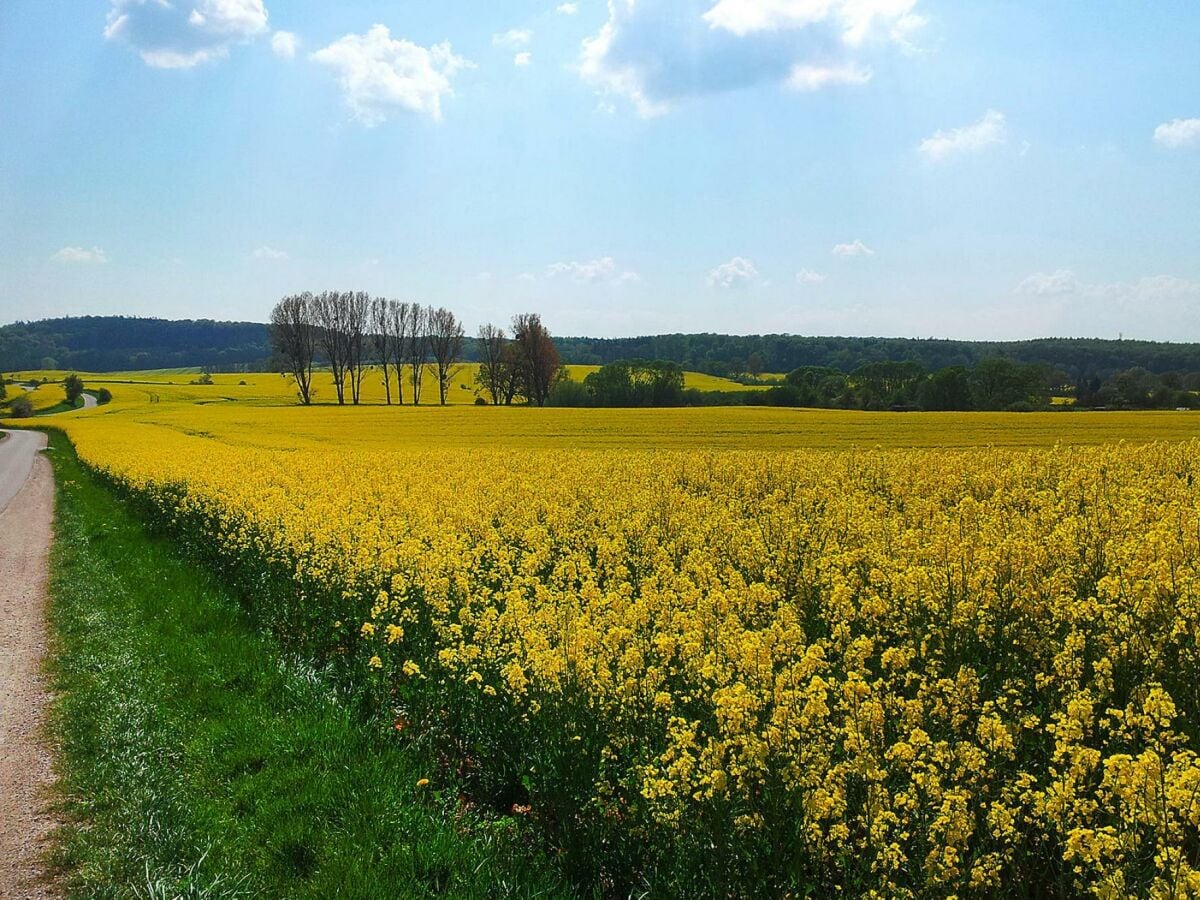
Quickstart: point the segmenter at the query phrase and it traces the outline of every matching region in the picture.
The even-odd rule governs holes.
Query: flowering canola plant
[[[100,416],[72,420],[69,429],[82,460],[139,502],[162,524],[236,575],[284,636],[322,649],[425,735],[479,796],[521,807],[602,883],[624,889],[640,880],[696,878],[726,894],[841,891],[879,896],[969,896],[1040,884],[1049,892],[1103,897],[1200,895],[1200,442],[1033,450],[754,451],[419,448],[308,446],[295,451]]]

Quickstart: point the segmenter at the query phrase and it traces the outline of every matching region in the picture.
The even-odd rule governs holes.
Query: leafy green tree
[[[1003,410],[1018,404],[1034,407],[1045,405],[1047,397],[1044,372],[1038,366],[1024,365],[1002,357],[990,357],[979,362],[970,374],[971,391],[975,408],[985,410]]]
[[[921,384],[917,394],[918,402],[923,409],[938,411],[966,411],[974,408],[970,377],[967,369],[962,366],[951,366],[938,371]]]
[[[76,404],[82,395],[84,390],[84,383],[81,377],[76,374],[70,374],[64,381],[64,389],[67,403],[72,405]]]

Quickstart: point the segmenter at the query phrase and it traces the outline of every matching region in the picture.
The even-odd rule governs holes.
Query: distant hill
[[[1016,362],[1043,364],[1062,371],[1075,381],[1095,377],[1106,378],[1117,372],[1138,366],[1158,374],[1169,372],[1200,372],[1200,344],[1166,343],[1144,341],[1050,338],[1012,342],[958,341],[954,340],[858,337],[815,337],[788,335],[737,336],[703,333],[608,339],[588,338],[563,338],[556,341],[566,362],[599,365],[622,359],[665,359],[679,363],[686,369],[725,376],[747,371],[752,356],[757,355],[762,372],[786,373],[801,366],[825,366],[848,373],[866,362],[916,361],[932,372],[953,365],[972,366],[985,357],[1003,356]]]
[[[109,317],[88,316],[17,323],[0,327],[0,371],[49,368],[96,372],[204,366],[220,371],[263,369],[269,367],[271,352],[267,329],[264,324],[202,320],[171,320],[117,316]]]
[[[634,358],[671,360],[690,370],[725,376],[745,372],[753,362],[766,372],[787,372],[803,365],[825,366],[847,372],[867,362],[913,360],[932,371],[953,365],[970,366],[989,356],[1003,356],[1022,363],[1040,363],[1063,371],[1073,381],[1108,377],[1119,371],[1139,366],[1155,373],[1200,371],[1200,344],[1164,343],[1142,341],[1050,338],[1015,342],[986,342],[931,339],[820,337],[785,335],[740,336],[700,333],[608,339],[581,337],[556,338],[565,363],[593,365]],[[266,325],[260,323],[89,316],[17,323],[0,327],[0,372],[42,368],[105,371],[204,366],[218,372],[270,368],[272,354]],[[472,340],[465,347],[468,360],[475,357]]]

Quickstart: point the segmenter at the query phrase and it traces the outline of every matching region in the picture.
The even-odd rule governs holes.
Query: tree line
[[[680,364],[685,370],[750,381],[762,373],[786,373],[805,366],[819,366],[848,374],[869,363],[914,361],[930,372],[956,366],[971,369],[987,358],[1004,357],[1016,363],[1045,365],[1066,372],[1075,384],[1093,378],[1107,379],[1118,373],[1138,366],[1156,374],[1200,371],[1200,344],[1082,338],[1049,338],[1009,342],[867,337],[809,336],[788,334],[736,335],[709,333],[679,333],[623,338],[566,337],[556,339],[564,360],[571,364],[604,365],[630,359],[667,360]]]
[[[788,373],[783,380],[762,391],[703,391],[685,388],[683,368],[672,361],[621,360],[602,366],[579,383],[562,378],[553,388],[549,403],[558,406],[634,407],[720,405],[758,405],[873,410],[986,411],[1026,411],[1050,407],[1054,397],[1073,398],[1077,407],[1127,409],[1200,408],[1200,373],[1157,375],[1139,367],[1121,371],[1106,379],[1095,378],[1075,385],[1067,373],[1046,365],[1018,363],[1003,357],[989,357],[972,366],[949,366],[931,372],[917,361],[864,363],[848,373],[826,366],[800,366]]]
[[[310,405],[314,398],[313,375],[319,365],[329,368],[339,405],[360,403],[367,372],[380,370],[387,405],[406,403],[406,394],[413,406],[421,403],[425,372],[433,372],[440,405],[446,405],[455,371],[463,360],[467,338],[461,321],[450,309],[373,296],[363,292],[328,291],[317,294],[307,292],[284,297],[273,306],[268,333],[282,371],[294,378],[301,404]],[[519,401],[544,406],[562,367],[552,336],[534,312],[514,316],[510,333],[491,323],[481,326],[474,342],[480,365],[475,379],[479,389],[496,405],[509,405]]]
[[[1153,374],[1200,372],[1200,344],[1118,340],[1053,338],[1008,342],[862,337],[830,337],[777,334],[748,336],[696,333],[617,338],[559,337],[554,341],[564,364],[603,365],[634,359],[667,360],[685,369],[753,382],[763,373],[786,373],[803,366],[820,366],[848,373],[868,363],[915,361],[931,372],[955,366],[971,369],[984,359],[999,356],[1024,364],[1041,364],[1067,372],[1074,385],[1107,380],[1119,373],[1140,367]],[[0,325],[0,370],[59,369],[94,372],[202,366],[213,372],[266,371],[273,358],[268,326],[261,324],[89,315]],[[466,336],[461,353],[465,361],[481,361],[482,351],[478,337]]]

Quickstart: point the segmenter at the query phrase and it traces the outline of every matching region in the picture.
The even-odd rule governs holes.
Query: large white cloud
[[[403,39],[393,39],[387,26],[376,24],[365,34],[349,34],[312,54],[312,59],[333,69],[337,74],[345,101],[355,119],[370,128],[386,120],[389,114],[398,109],[429,115],[436,120],[441,120],[441,98],[453,95],[451,80],[460,69],[473,67],[473,63],[454,54],[449,43],[440,43],[427,48]]]
[[[579,71],[583,79],[605,93],[624,96],[644,118],[662,114],[680,100],[709,93],[739,89],[761,83],[785,84],[800,90],[816,90],[837,85],[864,84],[871,74],[861,61],[870,44],[910,46],[911,36],[925,20],[914,11],[918,0],[654,0],[608,0],[608,18],[599,31],[583,42]]]
[[[1194,118],[1186,119],[1178,118],[1169,122],[1161,124],[1155,129],[1154,140],[1161,145],[1170,148],[1175,149],[1187,147],[1200,146],[1200,118]]]
[[[187,2],[160,0],[112,0],[104,34],[107,39],[121,41],[133,48],[147,65],[158,68],[189,68],[226,55],[232,45],[252,39],[268,31],[268,13],[262,0],[191,0]]]
[[[930,137],[922,141],[918,148],[919,152],[932,162],[942,162],[952,158],[980,151],[990,146],[1004,143],[1007,139],[1007,123],[1004,114],[995,110],[988,110],[979,121],[963,127],[947,130],[940,130]]]
[[[817,24],[831,22],[840,28],[842,40],[850,46],[859,46],[876,28],[893,40],[907,36],[924,24],[925,19],[914,12],[917,0],[789,0],[720,0],[703,17],[713,27],[725,29],[739,35],[793,28],[803,28]]]

